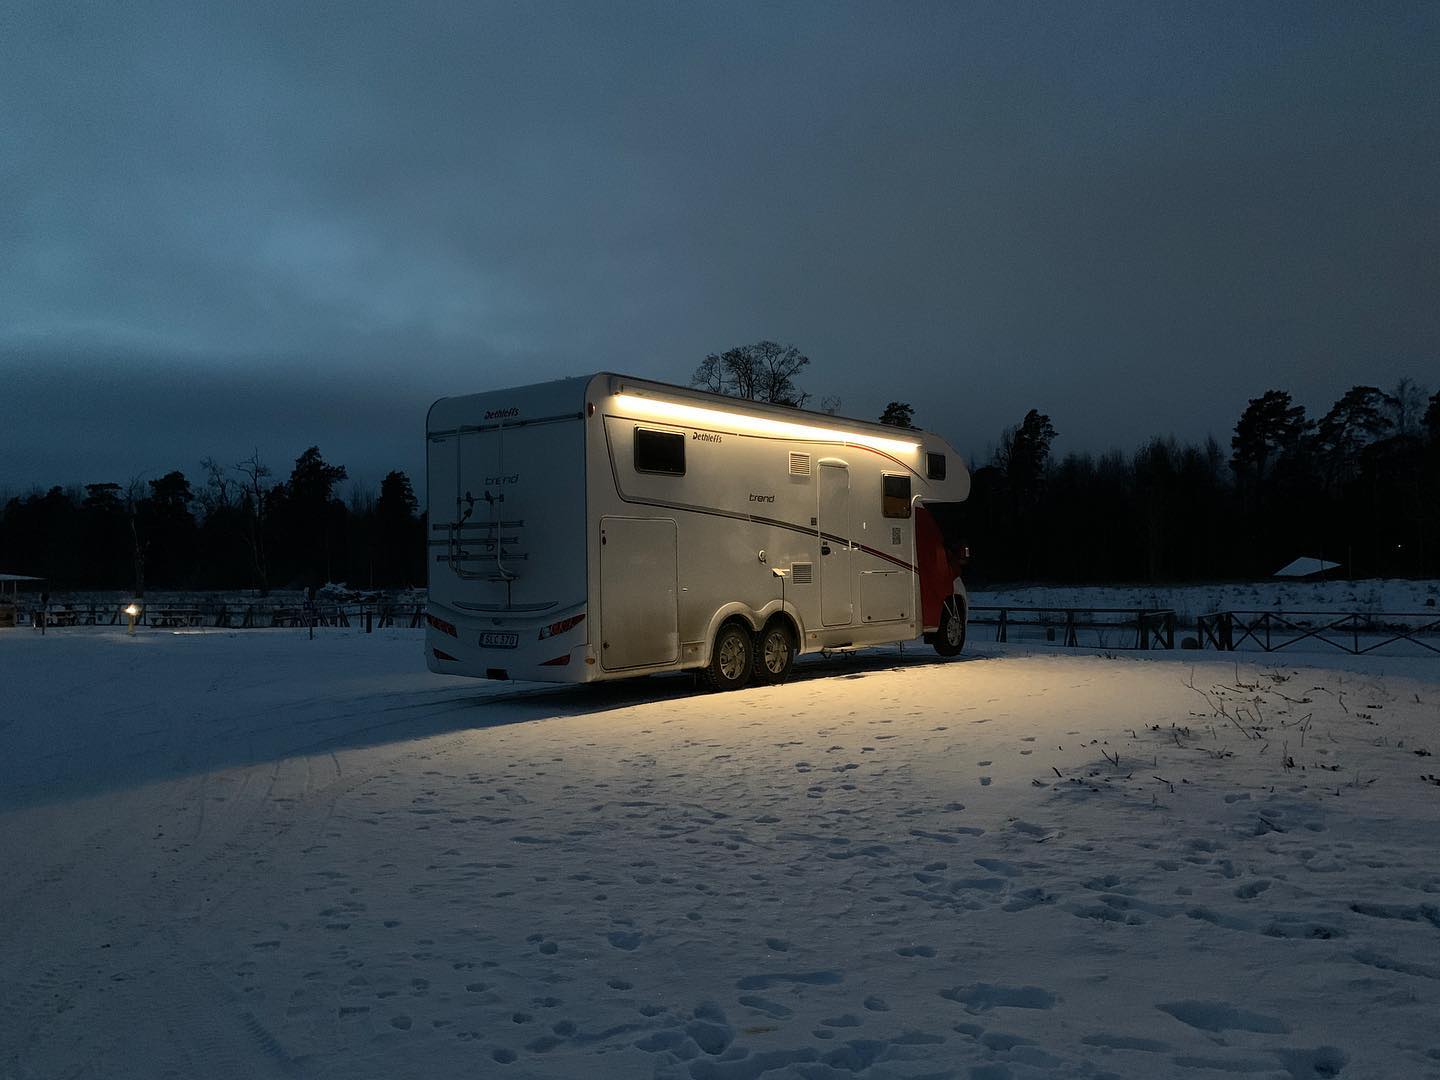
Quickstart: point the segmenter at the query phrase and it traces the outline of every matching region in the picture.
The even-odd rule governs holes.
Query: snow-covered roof
[[[1312,557],[1300,557],[1274,573],[1274,577],[1300,578],[1309,577],[1329,570],[1338,568],[1342,564]]]
[[[42,581],[46,579],[33,576],[14,574],[0,573],[0,582],[13,582]]]

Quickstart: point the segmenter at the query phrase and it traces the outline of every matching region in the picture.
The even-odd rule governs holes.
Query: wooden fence
[[[1403,641],[1440,655],[1440,613],[1398,613],[1219,611],[1197,616],[1197,629],[1201,646],[1227,651],[1253,647],[1269,652],[1279,651],[1306,642],[1315,642],[1359,656]]]
[[[1119,631],[1121,636],[1112,647],[1142,650],[1175,648],[1176,613],[1171,609],[1129,608],[1077,608],[990,606],[977,605],[968,608],[970,626],[994,626],[996,642],[1008,642],[1012,631],[1026,635],[1035,630],[1043,632],[1045,640],[1072,647],[1079,645],[1079,630],[1094,631],[1098,638],[1109,632]],[[1099,639],[1095,644],[1106,646],[1109,642]]]
[[[257,601],[243,604],[219,602],[207,604],[137,603],[136,625],[160,628],[187,628],[210,627],[235,629],[329,627],[362,627],[366,629],[394,627],[414,629],[423,626],[425,605],[421,603],[317,603],[311,606],[289,602]],[[20,620],[37,627],[42,616],[46,629],[82,626],[129,626],[128,604],[55,604],[42,614],[38,609],[20,609]]]

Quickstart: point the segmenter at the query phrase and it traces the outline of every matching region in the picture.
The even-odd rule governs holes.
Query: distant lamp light
[[[128,618],[128,629],[127,633],[131,635],[135,634],[135,629],[138,617],[142,609],[139,604],[132,602],[123,609]]]

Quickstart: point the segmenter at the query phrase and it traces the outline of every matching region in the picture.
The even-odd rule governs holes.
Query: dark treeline
[[[1019,425],[1005,431],[990,463],[976,470],[967,515],[977,581],[1170,582],[1265,577],[1302,554],[1341,563],[1343,573],[1355,577],[1440,575],[1440,392],[1431,397],[1406,379],[1391,392],[1357,385],[1316,421],[1286,393],[1272,390],[1250,401],[1236,426],[1228,451],[1212,438],[1202,445],[1185,445],[1168,438],[1154,438],[1132,453],[1070,454],[1056,461],[1049,452],[1057,432],[1049,417],[1032,410]]]
[[[288,479],[278,480],[257,455],[230,468],[207,458],[197,485],[178,470],[157,479],[90,483],[79,489],[53,488],[10,499],[0,514],[0,569],[45,577],[52,588],[130,589],[142,596],[145,589],[294,588],[344,581],[353,587],[385,588],[424,585],[424,525],[410,479],[396,470],[383,479],[378,494],[355,492],[347,504],[337,496],[337,485],[348,477],[344,466],[328,464],[314,446],[297,458]]]
[[[1050,418],[1034,410],[1003,434],[990,462],[974,471],[972,496],[964,511],[974,583],[1029,580],[1068,583],[1137,581],[1170,582],[1265,577],[1300,554],[1339,562],[1348,576],[1440,576],[1440,400],[1404,379],[1392,392],[1357,385],[1315,421],[1284,392],[1272,390],[1249,402],[1226,449],[1213,438],[1198,446],[1156,437],[1131,454],[1050,453],[1057,431]],[[342,580],[355,587],[388,588],[425,584],[425,527],[410,480],[401,472],[388,473],[376,494],[353,493],[347,504],[336,493],[347,472],[311,447],[296,460],[287,480],[277,479],[257,455],[228,468],[207,458],[197,484],[177,470],[157,479],[42,490],[9,500],[0,514],[0,569],[43,576],[57,588],[133,589],[294,588]],[[908,427],[914,409],[892,401],[885,421]]]

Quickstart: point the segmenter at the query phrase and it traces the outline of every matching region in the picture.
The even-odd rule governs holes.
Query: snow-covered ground
[[[0,1077],[424,1077],[895,1078],[899,1077],[1440,1077],[1440,785],[1440,660],[1289,655],[1279,667],[1207,653],[1104,656],[983,644],[945,664],[918,647],[802,664],[791,684],[724,695],[695,694],[684,676],[574,689],[469,682],[426,673],[412,632],[144,632],[0,633]]]

